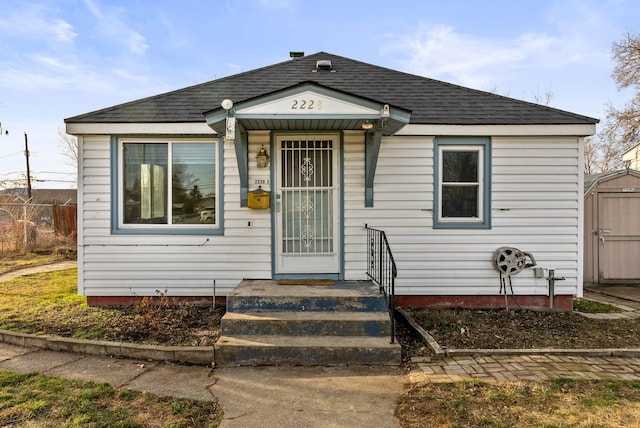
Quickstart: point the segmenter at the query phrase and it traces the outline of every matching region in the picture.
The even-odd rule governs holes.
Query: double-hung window
[[[436,138],[435,149],[435,164],[436,168],[435,191],[434,228],[490,228],[490,140],[486,138]]]
[[[177,234],[202,233],[210,233],[220,229],[221,219],[219,207],[219,167],[218,142],[209,140],[205,141],[174,139],[169,140],[155,139],[121,138],[117,143],[118,174],[117,181],[117,200],[114,211],[117,221],[112,229],[122,233],[173,233]]]

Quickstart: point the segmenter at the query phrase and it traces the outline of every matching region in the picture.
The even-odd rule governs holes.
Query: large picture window
[[[159,141],[124,139],[118,145],[120,162],[119,191],[119,226],[124,229],[138,228],[191,229],[213,228],[219,225],[218,201],[218,179],[217,143],[209,141],[205,142],[191,141]]]
[[[435,192],[437,209],[434,216],[434,227],[451,228],[486,228],[490,226],[489,220],[490,188],[490,148],[488,139],[465,138],[437,138],[436,143],[436,187]]]

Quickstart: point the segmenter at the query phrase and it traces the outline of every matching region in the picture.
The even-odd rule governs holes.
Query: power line
[[[0,157],[1,158],[5,158],[17,155],[23,154],[23,151],[18,151],[20,152],[16,152],[1,156]]]
[[[36,174],[52,174],[65,175],[69,175],[76,174],[73,172],[61,172],[43,171],[37,171],[33,173]]]

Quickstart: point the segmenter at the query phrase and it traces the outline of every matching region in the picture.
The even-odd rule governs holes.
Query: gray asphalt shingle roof
[[[365,63],[328,53],[321,52],[314,54],[166,93],[126,103],[65,119],[66,123],[150,123],[205,122],[203,113],[218,108],[223,99],[228,98],[238,103],[305,83],[312,83],[407,110],[411,112],[411,124],[476,125],[594,124],[599,120],[585,116],[423,77]],[[331,60],[334,72],[323,70],[315,72],[317,60]]]

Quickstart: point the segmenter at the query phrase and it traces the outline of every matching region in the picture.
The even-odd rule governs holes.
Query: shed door
[[[296,136],[279,136],[276,140],[278,157],[276,199],[276,237],[277,257],[276,274],[296,273],[300,274],[323,273],[339,273],[340,264],[339,223],[340,216],[338,192],[338,138],[334,135],[298,135]]]
[[[599,239],[598,244],[598,261],[599,283],[621,283],[625,282],[632,283],[640,283],[640,193],[599,193],[598,198],[598,220],[597,231]]]

